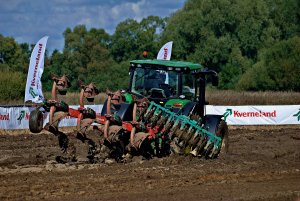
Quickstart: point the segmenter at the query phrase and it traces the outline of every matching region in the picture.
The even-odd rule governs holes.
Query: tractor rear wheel
[[[42,110],[41,112],[38,108],[36,109],[32,111],[31,111],[29,119],[29,128],[32,133],[38,133],[42,131],[43,129],[43,115]]]
[[[220,153],[225,154],[228,152],[229,143],[228,140],[228,135],[229,133],[227,123],[223,120],[221,120],[218,125],[217,127],[216,136],[220,137],[222,139],[221,144],[221,146],[218,152],[212,155],[212,158],[217,158]]]

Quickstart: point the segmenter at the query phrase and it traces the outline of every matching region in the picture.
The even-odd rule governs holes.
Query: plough
[[[157,60],[132,60],[130,64],[129,72],[130,76],[130,82],[127,90],[119,90],[114,93],[107,91],[108,97],[104,104],[100,115],[94,115],[86,121],[90,126],[92,122],[96,122],[101,125],[93,129],[98,133],[102,143],[99,146],[109,152],[108,157],[116,156],[116,160],[125,159],[127,155],[142,155],[148,158],[167,156],[171,154],[188,155],[192,155],[196,157],[204,157],[208,159],[218,157],[222,150],[227,151],[228,145],[228,127],[222,115],[209,115],[205,114],[205,105],[207,104],[205,97],[206,75],[212,76],[213,86],[217,85],[217,72],[204,68],[199,64],[188,62]],[[68,114],[75,117],[78,116],[77,129],[79,134],[86,138],[84,134],[79,126],[84,119],[82,119],[81,111],[73,110],[69,108]],[[87,95],[94,91],[94,85],[89,92],[83,88]],[[81,95],[80,103],[82,107],[83,100]],[[40,122],[38,130],[42,127]],[[41,119],[40,113],[37,117]]]

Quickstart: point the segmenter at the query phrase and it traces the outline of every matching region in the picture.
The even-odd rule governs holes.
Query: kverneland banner
[[[29,127],[29,120],[30,112],[35,108],[31,107],[0,107],[0,129],[28,129]],[[67,117],[61,121],[59,126],[65,127],[68,126],[76,126],[76,119],[74,118]],[[96,113],[100,113],[102,109],[102,105],[86,105],[86,107],[89,107],[96,111]],[[49,117],[48,113],[44,113],[44,125],[49,121]],[[76,109],[80,106],[74,105],[69,107]]]
[[[44,37],[38,41],[33,50],[31,55],[28,73],[27,78],[25,93],[25,98],[24,102],[31,101],[35,103],[40,103],[44,100],[42,89],[41,77],[43,73],[44,69],[44,56],[46,48],[46,44],[48,39],[48,36]]]
[[[300,105],[292,105],[260,106],[217,106],[208,105],[206,108],[206,114],[216,114],[223,115],[228,125],[281,125],[296,124],[300,124]],[[29,118],[30,112],[33,108],[31,107],[0,107],[0,129],[29,129]],[[60,122],[60,126],[64,127],[67,126],[76,126],[76,119],[67,117]],[[103,105],[85,105],[93,109],[99,114],[101,110]],[[44,119],[44,124],[48,122],[48,114],[45,114]],[[69,106],[75,109],[79,107],[75,105],[73,106]]]
[[[284,105],[262,106],[217,106],[207,105],[206,108],[206,114],[216,114],[223,115],[226,122],[230,125],[277,125],[296,124],[300,124],[300,105]]]
[[[172,50],[173,41],[170,41],[163,45],[158,53],[157,58],[157,60],[170,60],[171,56]]]

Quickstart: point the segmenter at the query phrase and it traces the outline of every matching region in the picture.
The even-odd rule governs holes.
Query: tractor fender
[[[203,121],[205,129],[209,131],[209,132],[214,134],[218,136],[218,135],[217,134],[218,125],[219,125],[222,119],[223,115],[205,115],[203,119],[205,121]],[[219,136],[219,137],[223,137],[221,136]]]
[[[194,120],[198,121],[200,117],[200,110],[201,112],[200,105],[196,102],[189,102],[184,106],[183,106],[178,113],[178,114],[188,116],[193,120]]]

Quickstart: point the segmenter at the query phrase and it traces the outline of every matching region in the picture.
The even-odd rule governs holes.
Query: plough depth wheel
[[[36,109],[32,111],[31,111],[29,119],[29,128],[32,133],[40,133],[43,129],[43,112],[38,109],[40,108],[38,108]]]

